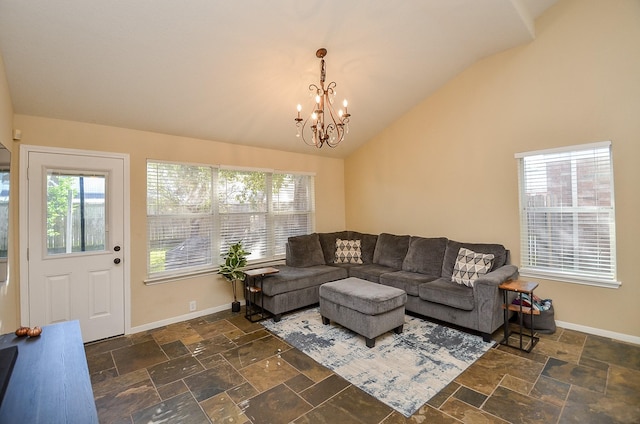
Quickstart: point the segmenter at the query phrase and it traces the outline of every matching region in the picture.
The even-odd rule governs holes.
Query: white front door
[[[30,326],[45,325],[68,320],[79,320],[84,342],[92,341],[123,334],[125,329],[123,251],[124,247],[124,159],[120,157],[28,151],[28,277],[28,299],[28,320]]]

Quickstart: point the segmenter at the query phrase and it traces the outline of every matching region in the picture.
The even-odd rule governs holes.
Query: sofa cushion
[[[348,268],[349,276],[351,277],[355,277],[377,283],[380,283],[380,276],[386,273],[398,271],[392,268],[381,265],[375,264],[366,264],[364,265],[355,265]]]
[[[397,288],[404,290],[408,295],[415,296],[419,296],[419,286],[426,282],[432,281],[440,277],[437,276],[431,276],[419,273],[404,271],[397,271],[395,272],[385,273],[379,276],[380,284]]]
[[[348,231],[348,239],[357,239],[361,240],[361,250],[362,254],[361,257],[364,264],[369,264],[373,263],[373,257],[378,237],[378,235],[372,234],[363,233],[352,231]]]
[[[307,267],[326,264],[322,249],[320,244],[319,237],[317,233],[312,234],[290,237],[288,239],[286,257],[286,265],[294,267]]]
[[[383,233],[379,235],[374,252],[373,263],[376,264],[392,268],[395,270],[401,270],[403,262],[408,250],[410,237],[409,235],[394,235],[386,233]]]
[[[329,264],[334,263],[335,258],[336,246],[336,239],[357,239],[360,237],[351,237],[347,231],[339,231],[341,232],[322,233],[318,233],[319,238],[325,261],[325,264]]]
[[[299,267],[281,266],[277,267],[280,272],[263,277],[262,287],[263,293],[267,296],[272,296],[298,290],[320,285],[324,283],[348,277],[346,269],[338,267],[326,265],[318,265],[304,268]]]
[[[493,263],[495,255],[478,253],[465,248],[460,248],[459,251],[452,275],[452,281],[459,284],[463,284],[469,287],[473,287],[474,281],[481,276],[487,274]]]
[[[425,238],[412,236],[410,239],[409,247],[403,262],[402,267],[402,271],[415,272],[436,277],[440,277],[442,270],[442,265],[448,240],[445,238]]]
[[[503,245],[497,244],[469,243],[464,243],[448,240],[443,263],[441,276],[446,279],[450,280],[452,276],[455,263],[457,259],[458,253],[461,247],[471,250],[477,253],[492,254],[494,255],[494,260],[490,272],[501,267],[506,264],[507,258],[507,251]]]
[[[345,240],[338,238],[336,241],[336,247],[335,258],[334,263],[347,263],[362,264],[361,251],[361,240]]]
[[[473,288],[458,284],[444,278],[439,279],[419,285],[419,297],[424,300],[445,305],[459,309],[469,311],[474,309],[475,305]]]

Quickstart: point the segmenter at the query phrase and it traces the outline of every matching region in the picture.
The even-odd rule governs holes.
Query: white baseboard
[[[223,311],[232,309],[230,304],[215,307],[197,311],[182,315],[173,317],[158,321],[130,328],[126,334],[133,334],[154,329],[168,325],[185,321]],[[240,301],[242,306],[245,301]]]
[[[556,325],[563,328],[582,332],[595,335],[631,343],[640,345],[640,337],[610,331],[586,326],[560,321],[556,321]]]

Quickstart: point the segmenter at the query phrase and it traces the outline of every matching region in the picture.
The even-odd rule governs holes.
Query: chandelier
[[[297,108],[297,117],[295,118],[297,130],[297,137],[301,137],[306,144],[320,148],[324,145],[334,148],[341,142],[349,131],[348,123],[350,115],[347,110],[348,103],[346,99],[343,101],[344,111],[341,108],[336,114],[333,105],[336,94],[336,82],[330,82],[325,88],[325,80],[326,74],[324,58],[328,52],[325,48],[317,49],[316,56],[321,59],[320,70],[320,82],[319,86],[313,83],[309,85],[310,96],[314,98],[314,103],[312,109],[312,113],[305,118],[301,117],[302,106],[298,103]]]

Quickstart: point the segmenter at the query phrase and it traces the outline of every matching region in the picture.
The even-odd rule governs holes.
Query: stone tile
[[[625,423],[636,423],[640,422],[640,403],[630,404],[613,396],[605,396],[601,393],[596,392],[576,386],[572,386],[560,418],[558,422],[561,424],[567,424],[571,423],[580,424]]]
[[[640,405],[640,371],[632,370],[613,365],[610,369],[608,376],[607,392],[607,396],[616,398],[631,405]]]
[[[303,415],[311,409],[312,407],[285,385],[281,384],[248,400],[241,402],[239,406],[249,420],[254,424],[288,423]]]
[[[273,356],[248,366],[240,370],[240,374],[260,392],[265,391],[286,381],[298,375],[299,371],[294,368],[287,362],[277,356]]]
[[[451,396],[461,387],[457,382],[453,381],[446,386],[439,392],[430,399],[428,400],[427,404],[437,409]]]
[[[350,383],[338,375],[333,374],[324,380],[299,393],[301,397],[302,397],[313,406],[317,406],[346,388],[350,385]]]
[[[557,341],[541,339],[535,347],[534,350],[536,353],[562,360],[567,362],[578,363],[582,350],[582,346],[580,345],[568,344]]]
[[[171,342],[160,346],[165,353],[169,359],[174,359],[191,353],[184,345],[181,340],[176,340],[178,341]]]
[[[392,412],[391,408],[381,403],[371,396],[354,386],[351,385],[327,401],[295,421],[296,423],[377,423],[381,421],[385,418]]]
[[[226,360],[228,361],[238,370],[272,356],[276,355],[289,348],[284,342],[272,336],[268,336],[237,347],[226,351],[222,353]]]
[[[246,382],[227,390],[226,392],[233,401],[238,404],[258,394],[257,390],[247,382]]]
[[[159,386],[171,383],[197,373],[203,371],[204,367],[198,362],[196,358],[189,356],[186,356],[174,359],[148,368],[149,374],[154,383]]]
[[[98,413],[99,421],[103,423],[115,422],[127,418],[134,412],[152,405],[160,401],[160,397],[150,379],[148,379],[134,383],[119,390],[115,390],[95,397],[96,408]]]
[[[558,341],[565,344],[576,345],[576,346],[583,347],[588,334],[572,330],[564,329],[558,339]]]
[[[253,323],[246,319],[243,313],[242,315],[238,315],[227,319],[227,321],[246,333],[250,333],[257,330],[265,328],[259,323]]]
[[[131,342],[132,344],[136,344],[154,340],[153,336],[151,331],[146,331],[126,336]]]
[[[183,380],[178,380],[171,383],[162,386],[158,386],[157,389],[159,395],[162,400],[166,400],[171,398],[179,394],[186,393],[189,389],[185,384]]]
[[[140,369],[149,367],[153,365],[167,361],[169,359],[155,341],[150,341],[133,345],[114,350],[112,354],[119,373],[124,374]]]
[[[152,334],[154,339],[161,345],[176,341],[177,340],[183,340],[194,336],[201,340],[201,336],[186,322],[179,322],[181,323],[172,324],[161,329],[153,330]]]
[[[290,349],[281,353],[281,357],[298,370],[315,382],[321,381],[333,373],[332,372],[318,363],[310,357],[297,349]]]
[[[417,411],[410,418],[406,419],[406,423],[417,424],[460,424],[460,421],[428,405],[425,405]],[[398,422],[397,414],[393,414],[389,417],[393,417]],[[388,424],[385,419],[384,424]]]
[[[608,363],[600,361],[586,357],[583,355],[580,359],[578,364],[581,365],[590,367],[603,370],[608,371],[610,365]]]
[[[212,397],[200,403],[201,407],[213,423],[225,423],[242,424],[249,423],[248,418],[244,415],[240,409],[226,393],[223,393]]]
[[[514,424],[519,423],[556,423],[562,409],[556,405],[548,404],[542,401],[513,391],[502,387],[498,387],[485,403],[482,409],[487,412]]]
[[[224,335],[216,335],[211,338],[187,345],[187,347],[194,356],[205,358],[234,348],[237,346]]]
[[[298,393],[308,388],[314,384],[314,382],[304,374],[299,374],[294,377],[286,381],[285,384],[295,392]]]
[[[271,335],[266,329],[261,329],[248,334],[243,333],[238,336],[229,337],[233,335],[229,333],[225,334],[228,337],[238,346],[243,345],[252,341],[258,339]]]
[[[204,339],[209,339],[236,330],[238,328],[226,320],[220,320],[213,322],[208,322],[202,319],[201,322],[197,324],[192,324],[191,327]]]
[[[500,384],[500,386],[504,387],[525,395],[528,395],[534,386],[533,382],[523,380],[512,376],[508,374],[504,376],[504,377]]]
[[[132,345],[132,341],[125,337],[117,337],[115,338],[109,339],[102,341],[91,343],[85,345],[85,355],[88,357],[98,354],[107,352],[116,349]]]
[[[231,365],[226,364],[215,368],[209,369],[185,378],[184,381],[196,400],[200,402],[225,391],[233,387],[240,385],[246,381]]]
[[[223,364],[228,364],[228,363],[221,354],[216,354],[216,355],[205,357],[201,357],[201,356],[197,358],[200,363],[202,364],[205,369],[209,369],[214,368]]]
[[[93,384],[92,387],[95,399],[96,398],[100,397],[110,392],[117,391],[122,391],[127,387],[139,382],[149,380],[149,374],[144,368],[127,374],[118,376]]]
[[[87,357],[87,364],[89,369],[89,373],[93,374],[110,369],[115,368],[115,364],[112,356],[110,351],[103,353],[97,354]]]
[[[542,373],[542,375],[567,383],[577,385],[597,392],[604,393],[606,384],[607,373],[605,371],[589,367],[582,366],[552,358],[550,358]]]
[[[556,405],[562,407],[569,392],[570,384],[566,383],[541,375],[530,392],[530,396]]]
[[[463,422],[468,423],[504,424],[507,424],[508,422],[479,409],[463,401],[456,398],[451,398],[439,409],[443,412]]]
[[[640,372],[640,345],[634,345],[618,341],[596,336],[589,335],[586,340],[583,352],[583,356],[585,357],[635,370]]]
[[[115,367],[110,369],[109,369],[97,372],[98,373],[90,374],[91,384],[94,385],[118,376],[118,373]]]
[[[478,408],[484,403],[488,396],[465,387],[461,387],[455,392],[454,396],[455,398],[467,403],[468,404]]]
[[[208,418],[190,393],[185,393],[139,411],[131,415],[135,424],[164,423],[198,424],[209,423]]]
[[[533,382],[540,373],[544,365],[497,349],[491,349],[459,375],[455,380],[458,383],[467,387],[472,387],[479,392],[488,395],[492,393],[506,374],[528,381]]]

